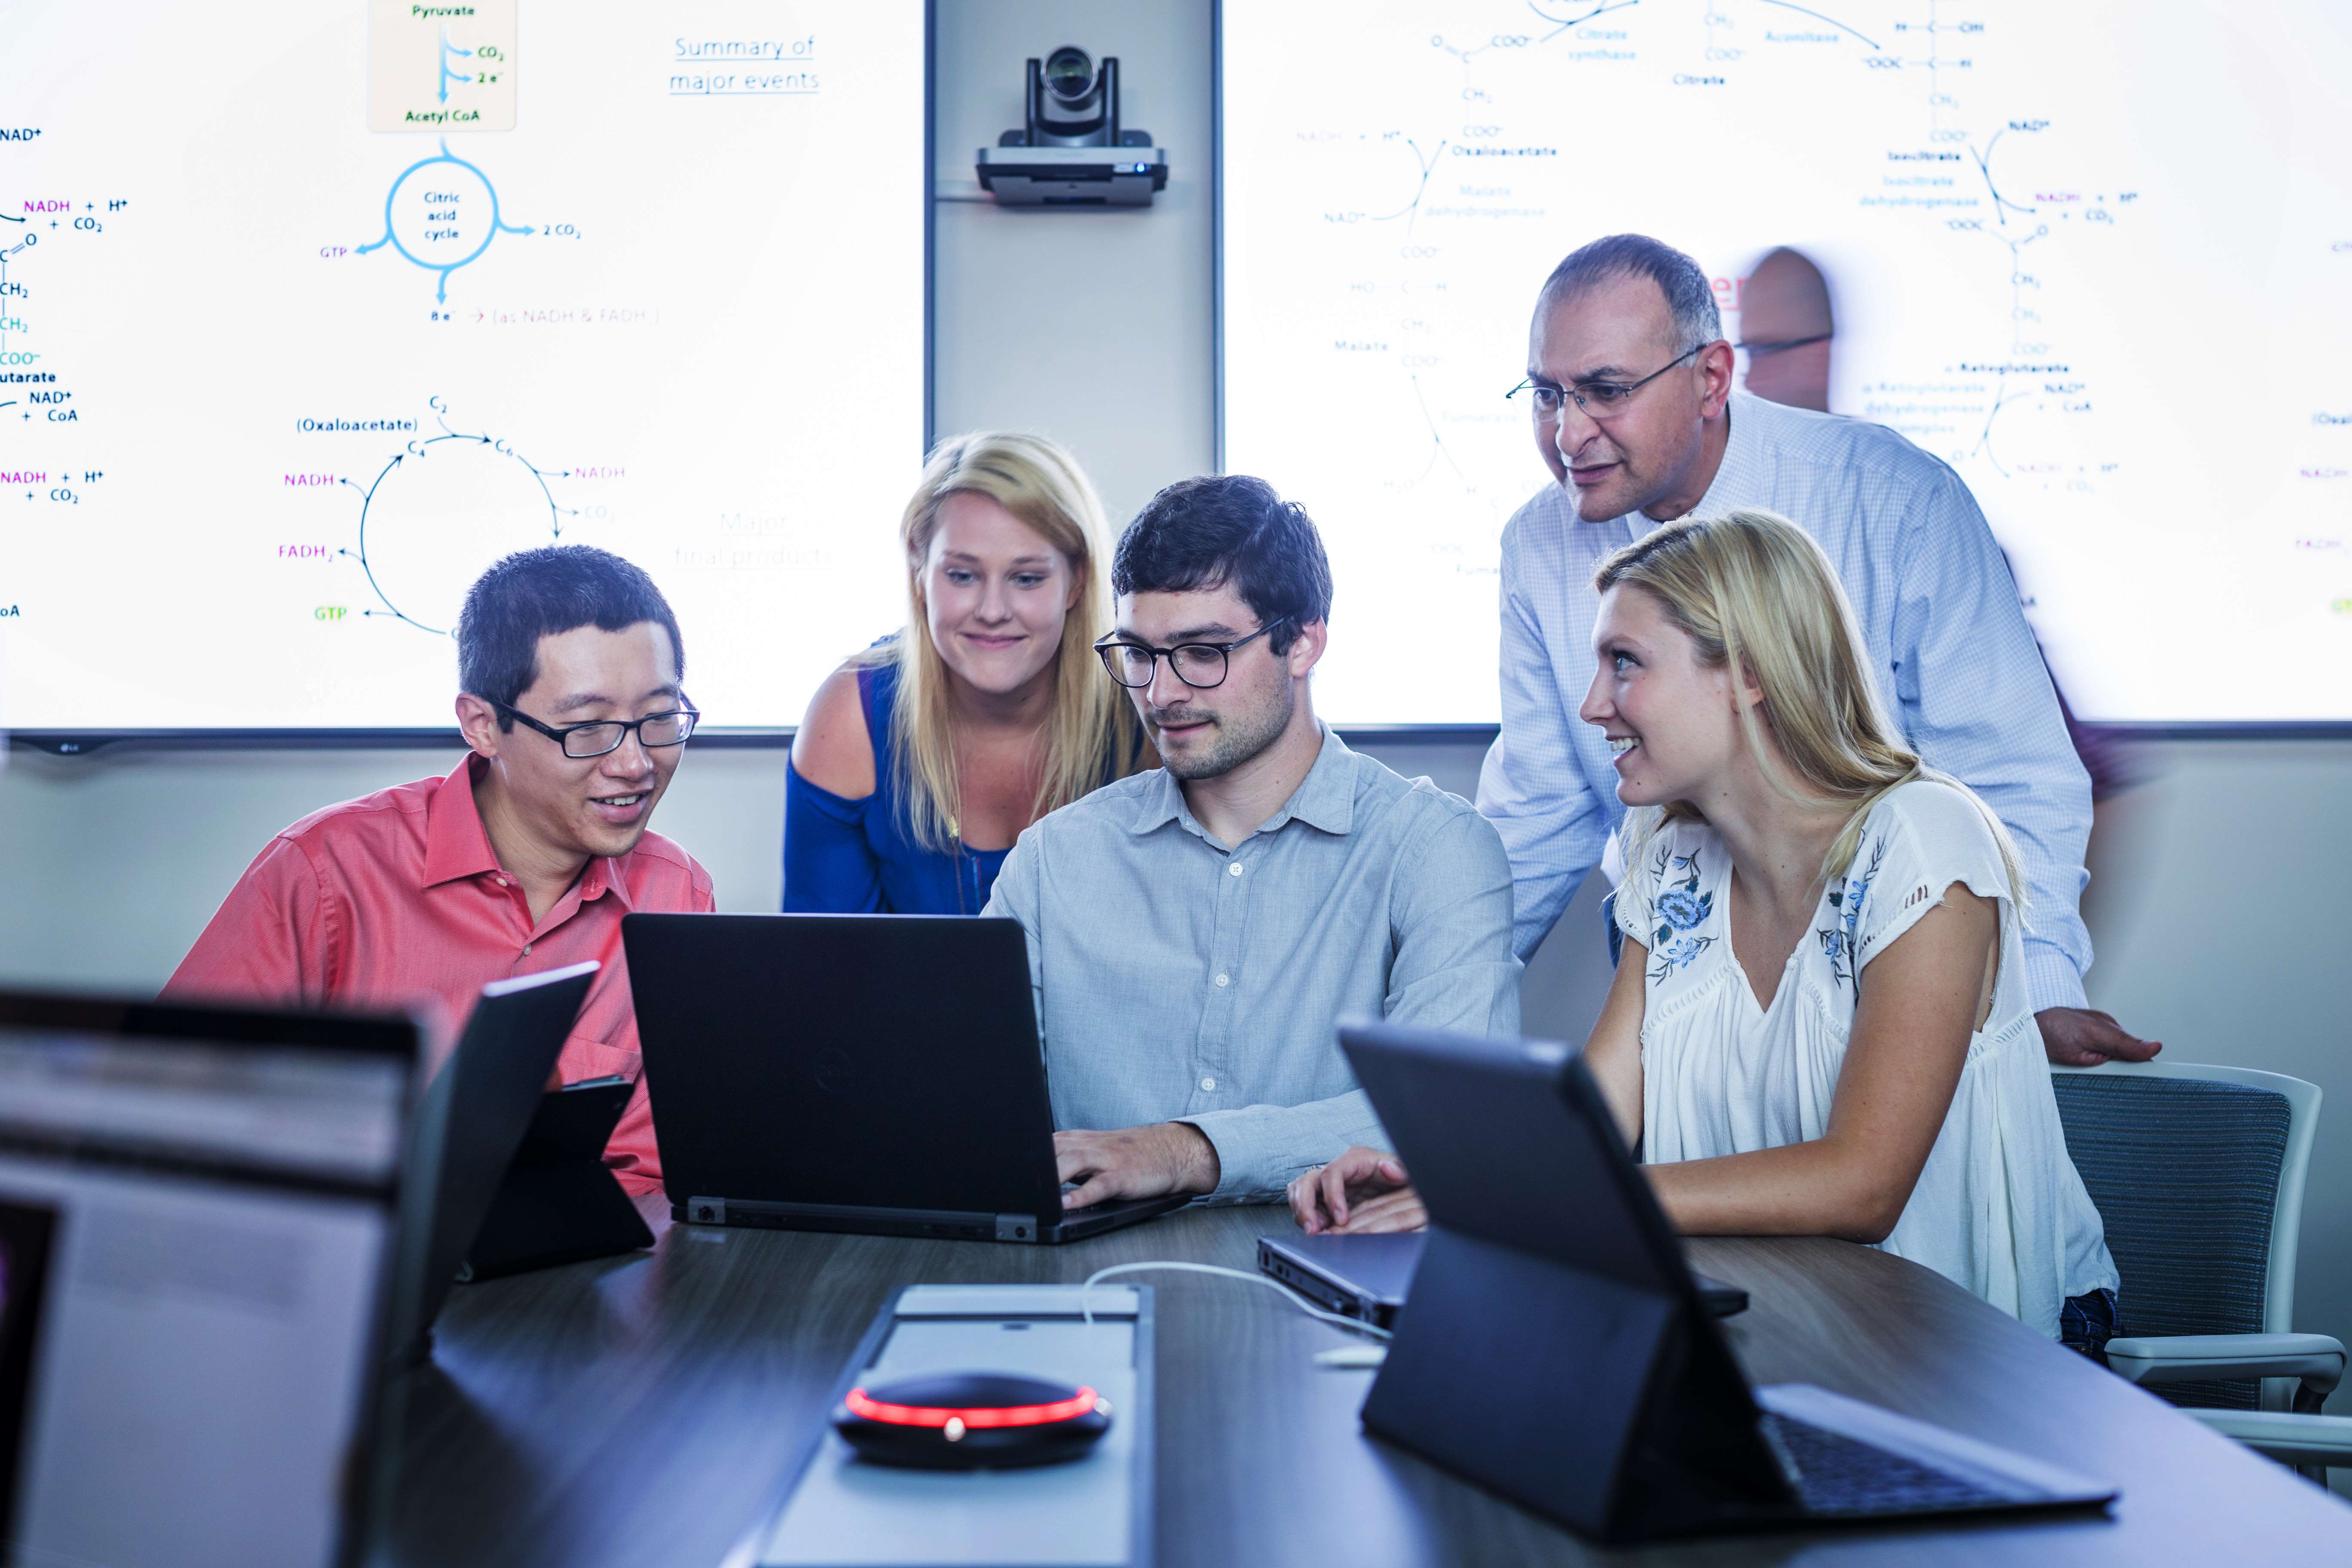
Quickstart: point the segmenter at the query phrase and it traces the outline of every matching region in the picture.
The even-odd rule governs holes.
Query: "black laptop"
[[[1342,1028],[1341,1045],[1426,1202],[1432,1223],[1406,1311],[1361,1413],[1366,1427],[1591,1537],[1621,1542],[1838,1521],[2105,1505],[2119,1494],[2114,1486],[1807,1384],[1752,1388],[1704,1307],[1678,1242],[1579,1057],[1557,1043],[1500,1041],[1369,1026]]]
[[[1052,1140],[1053,1123],[1023,930],[1013,920],[891,915],[743,915],[633,913],[622,922],[648,1092],[673,1217],[686,1223],[1033,1243],[1073,1241],[1183,1206],[1182,1194],[1064,1211]]]
[[[468,1253],[541,1102],[542,1093],[599,965],[592,962],[486,985],[459,1040],[426,1089],[412,1120],[386,1342],[395,1362],[412,1362],[426,1352],[428,1329],[461,1273]]]
[[[1404,1304],[1427,1237],[1423,1231],[1356,1235],[1339,1233],[1261,1236],[1258,1244],[1259,1269],[1328,1310],[1391,1331]],[[1729,1317],[1745,1310],[1749,1303],[1747,1290],[1696,1272],[1693,1276],[1703,1305],[1715,1317]]]

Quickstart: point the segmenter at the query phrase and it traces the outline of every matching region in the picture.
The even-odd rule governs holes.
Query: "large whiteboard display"
[[[1335,635],[1318,707],[1339,722],[1494,720],[1497,536],[1507,516],[1546,480],[1525,411],[1502,396],[1524,374],[1532,298],[1560,256],[1602,234],[1643,231],[1691,253],[1711,272],[1735,342],[1746,272],[1773,246],[1800,247],[1828,273],[1837,305],[1831,408],[1889,425],[1953,466],[1972,488],[2011,559],[2061,685],[2084,717],[2122,722],[2338,721],[2352,719],[2352,14],[2332,0],[1225,0],[1222,14],[1225,466],[1265,477],[1318,517],[1335,557]]]
[[[450,628],[466,586],[495,557],[559,539],[610,548],[649,570],[681,617],[690,694],[714,726],[792,724],[825,670],[902,616],[892,528],[922,458],[926,344],[925,5],[917,0],[490,0],[426,5],[383,1],[6,0],[0,23],[0,723],[13,729],[149,730],[448,726],[456,671]]]

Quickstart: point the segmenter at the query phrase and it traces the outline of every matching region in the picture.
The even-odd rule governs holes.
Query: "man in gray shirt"
[[[1002,868],[984,915],[1016,918],[1025,930],[1051,1090],[1066,1207],[1185,1191],[1228,1202],[1276,1202],[1293,1177],[1355,1144],[1380,1141],[1379,1122],[1336,1046],[1336,1021],[1350,1014],[1500,1037],[1518,1032],[1520,966],[1512,951],[1512,876],[1498,834],[1467,802],[1353,752],[1314,717],[1308,679],[1327,644],[1331,575],[1315,525],[1259,479],[1223,475],[1186,480],[1160,491],[1122,537],[1114,565],[1116,627],[1100,647],[1108,676],[1126,687],[1163,763],[1049,815],[1024,832]]]

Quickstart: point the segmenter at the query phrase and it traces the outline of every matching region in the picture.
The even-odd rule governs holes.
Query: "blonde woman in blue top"
[[[1143,759],[1140,734],[1123,693],[1104,677],[1090,645],[1109,629],[1108,529],[1096,490],[1067,450],[1042,436],[977,432],[950,438],[936,447],[899,524],[908,571],[908,626],[849,659],[820,688],[795,738],[788,773],[782,909],[791,911],[978,914],[1014,840],[1035,819],[1135,769]]]

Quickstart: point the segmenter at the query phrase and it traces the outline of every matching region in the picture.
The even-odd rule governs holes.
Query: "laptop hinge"
[[[688,1199],[686,1218],[692,1223],[724,1225],[728,1223],[727,1202],[723,1197],[695,1196]]]
[[[1034,1215],[1027,1214],[998,1214],[995,1217],[995,1238],[1001,1242],[1033,1242],[1038,1239],[1038,1226]]]

